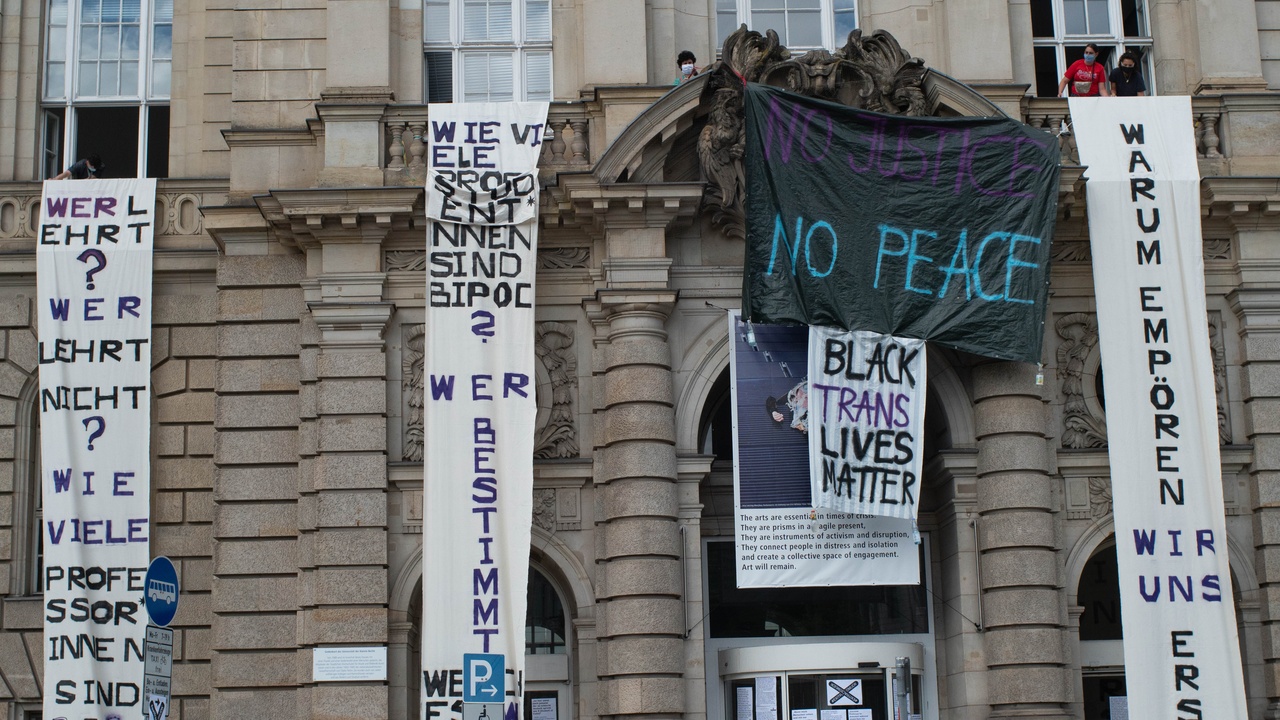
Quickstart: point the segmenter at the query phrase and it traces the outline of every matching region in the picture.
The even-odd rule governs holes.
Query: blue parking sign
[[[158,556],[150,563],[144,581],[145,606],[152,623],[161,627],[167,627],[175,616],[179,598],[179,584],[175,567],[166,556]]]
[[[468,703],[487,702],[502,702],[505,695],[505,656],[501,654],[475,653],[468,653],[463,655],[463,701]]]

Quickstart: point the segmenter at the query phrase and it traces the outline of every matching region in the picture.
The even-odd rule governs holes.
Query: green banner
[[[917,118],[873,113],[801,96],[771,87],[749,84],[746,93],[747,248],[744,272],[743,313],[753,321],[830,326],[924,339],[969,352],[1004,359],[1039,362],[1048,291],[1049,248],[1056,217],[1060,152],[1054,137],[1009,118]]]

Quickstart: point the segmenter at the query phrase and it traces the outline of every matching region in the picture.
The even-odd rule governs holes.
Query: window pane
[[[48,60],[60,62],[65,60],[66,50],[66,27],[58,26],[60,27],[50,27],[49,32]]]
[[[139,57],[140,51],[139,28],[137,25],[129,25],[121,28],[121,57],[125,59],[135,59]]]
[[[138,74],[139,64],[135,61],[123,62],[120,65],[120,84],[119,95],[124,96],[134,97],[138,96]]]
[[[768,29],[775,29],[779,34],[783,45],[791,45],[786,33],[785,14],[781,11],[766,11],[752,10],[750,24],[751,29],[763,34]]]
[[[165,25],[158,25],[154,27],[153,48],[153,58],[172,58],[172,25]]]
[[[1121,0],[1121,7],[1124,36],[1129,37],[1148,37],[1145,0]]]
[[[154,0],[152,23],[171,23],[173,19],[173,0]]]
[[[141,21],[141,13],[140,0],[123,0],[120,17],[122,22],[129,22],[136,23]]]
[[[834,7],[835,40],[837,46],[843,46],[849,35],[857,26],[857,15],[853,0],[835,0]]]
[[[539,52],[526,55],[526,73],[525,100],[551,101],[551,54],[547,52]]]
[[[100,57],[104,59],[118,59],[120,56],[120,30],[119,26],[105,26],[101,28],[100,45]]]
[[[466,0],[463,5],[464,21],[464,41],[487,41],[508,42],[513,39],[512,31],[511,0]]]
[[[101,22],[106,23],[119,23],[121,20],[120,0],[101,0]]]
[[[785,9],[785,0],[753,0],[748,4],[751,6],[752,10]]]
[[[79,57],[82,61],[96,59],[99,53],[99,28],[96,26],[81,27]]]
[[[1108,0],[1088,0],[1087,4],[1088,8],[1089,30],[1090,34],[1105,34],[1110,33],[1110,20],[1108,12]]]
[[[515,99],[514,94],[514,71],[513,54],[499,53],[490,53],[489,58],[489,91],[488,96],[491,101],[498,102],[509,102]]]
[[[1063,0],[1065,33],[1071,35],[1087,34],[1087,26],[1085,20],[1085,0]]]
[[[76,144],[68,158],[68,163],[95,153],[100,155],[105,165],[104,176],[112,178],[138,177],[137,157],[139,148],[139,106],[127,107],[78,107],[73,109],[74,116]]]
[[[819,0],[790,0],[787,4],[790,9],[803,9],[820,10],[821,5]]]
[[[551,40],[551,16],[549,0],[527,0],[525,7],[526,19],[525,38],[527,42],[543,42]]]
[[[99,93],[103,95],[117,95],[119,86],[119,74],[120,70],[119,63],[113,61],[111,62],[102,62],[99,67],[99,71],[100,75],[99,80],[100,85],[99,89]]]
[[[61,62],[49,62],[46,67],[45,90],[45,97],[50,98],[63,98],[65,95],[65,64]]]
[[[738,29],[739,23],[736,11],[722,12],[717,12],[717,45],[723,45],[724,40],[734,31]]]
[[[425,52],[427,66],[426,73],[426,96],[429,103],[453,102],[452,83],[452,52],[445,51],[443,52]]]
[[[79,80],[77,92],[78,96],[93,96],[97,95],[97,66],[96,62],[81,62],[79,65]]]
[[[51,0],[50,4],[48,21],[50,25],[66,25],[68,22],[68,4],[67,0]]]
[[[152,68],[151,85],[151,96],[158,98],[169,97],[170,93],[171,79],[171,62],[167,60],[153,62]]]
[[[450,42],[449,22],[450,12],[448,0],[428,0],[425,9],[424,29],[426,42],[444,44]]]
[[[792,12],[788,14],[788,45],[798,47],[817,47],[822,46],[820,13],[816,12]]]
[[[82,0],[80,21],[82,24],[87,23],[96,23],[100,21],[101,17],[101,7],[100,0]]]
[[[168,178],[169,128],[170,111],[168,106],[152,106],[148,108],[147,122],[148,126],[147,133],[146,176],[156,178]]]

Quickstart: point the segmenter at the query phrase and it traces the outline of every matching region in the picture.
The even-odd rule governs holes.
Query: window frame
[[[167,108],[171,105],[172,84],[174,7],[167,21],[157,21],[156,0],[139,0],[139,42],[135,91],[131,94],[80,94],[81,60],[79,42],[84,25],[81,21],[85,0],[46,0],[43,32],[44,48],[41,67],[42,141],[39,167],[46,177],[55,165],[59,172],[89,152],[78,147],[78,114],[96,109],[122,108],[137,109],[135,177],[148,177],[148,168],[157,165],[157,159],[148,157],[151,109],[159,107]],[[54,26],[52,22],[54,3],[66,3],[66,22],[63,28],[60,59],[55,58]],[[169,66],[169,87],[159,93],[154,87],[157,60]],[[159,58],[156,54],[157,28],[167,25],[170,39],[168,54]],[[61,90],[56,92],[50,80],[51,63],[63,63]],[[50,116],[59,114],[60,137],[50,137],[48,130]],[[167,156],[162,165],[167,168]],[[108,164],[108,174],[114,169]]]
[[[836,15],[850,15],[855,19],[851,30],[860,27],[859,6],[857,0],[817,0],[819,6],[817,10],[820,20],[820,45],[791,43],[788,29],[772,28],[778,32],[782,44],[794,52],[815,49],[834,50],[844,45],[848,33],[840,35],[837,30]],[[763,33],[768,28],[754,27],[751,21],[753,4],[761,0],[716,0],[713,20],[717,37],[717,47],[721,49],[727,35],[744,23],[750,29]],[[787,8],[786,5],[796,0],[780,0],[784,6],[782,12],[789,20],[791,13],[807,11],[807,8]],[[721,27],[721,16],[729,14],[731,4],[736,18],[731,27]],[[835,8],[837,3],[848,7]],[[722,30],[727,31],[725,36],[721,36]]]
[[[1066,6],[1064,0],[1032,0],[1033,4],[1049,4],[1052,20],[1053,36],[1035,36],[1034,18],[1032,30],[1033,50],[1043,48],[1053,48],[1056,64],[1055,89],[1073,62],[1079,58],[1077,49],[1092,43],[1099,47],[1102,62],[1108,75],[1118,64],[1120,56],[1127,51],[1134,51],[1139,57],[1138,65],[1150,96],[1157,95],[1153,76],[1154,64],[1154,40],[1151,34],[1151,15],[1148,0],[1132,0],[1145,20],[1145,26],[1138,29],[1146,35],[1125,35],[1123,0],[1106,0],[1109,33],[1068,33],[1066,26]],[[1041,68],[1037,67],[1033,56],[1033,74],[1038,78]],[[1089,0],[1081,0],[1088,14]],[[1033,85],[1036,94],[1040,97],[1039,88]],[[1072,51],[1073,57],[1068,58],[1068,49]],[[1032,18],[1036,14],[1033,7]]]
[[[510,40],[481,39],[469,40],[465,38],[465,10],[468,0],[448,0],[448,40],[429,38],[429,23],[428,14],[433,6],[438,8],[446,3],[442,0],[426,0],[423,4],[423,46],[424,82],[423,97],[431,101],[430,72],[427,60],[429,54],[449,52],[451,83],[450,90],[451,102],[550,101],[554,99],[553,6],[550,0],[537,0],[546,5],[547,19],[546,38],[530,39],[529,4],[526,0],[509,0],[511,35]],[[467,98],[464,57],[484,54],[509,55],[512,59],[511,72],[512,94],[509,99],[496,99],[490,94],[484,98]],[[531,57],[546,55],[547,86],[545,95],[530,96],[529,70]]]

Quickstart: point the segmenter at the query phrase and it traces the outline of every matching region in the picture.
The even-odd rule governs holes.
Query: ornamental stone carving
[[[1056,355],[1062,393],[1064,397],[1062,447],[1067,448],[1098,448],[1106,446],[1106,418],[1094,412],[1086,401],[1086,382],[1093,383],[1093,373],[1085,374],[1098,341],[1096,319],[1093,315],[1085,313],[1073,313],[1060,317],[1055,324],[1055,329],[1063,341],[1059,346]]]
[[[579,451],[574,413],[577,390],[577,368],[574,350],[574,334],[572,325],[556,322],[542,322],[535,327],[535,350],[538,374],[537,400],[538,406],[534,452],[534,457],[541,459],[578,457]],[[425,324],[404,325],[402,363],[403,379],[402,390],[406,399],[402,460],[414,462],[422,462],[424,441]]]
[[[745,239],[744,193],[745,189],[743,95],[745,82],[757,82],[862,109],[911,116],[923,116],[928,110],[922,83],[927,70],[921,59],[911,57],[888,32],[879,30],[864,38],[860,29],[851,32],[844,46],[833,53],[825,50],[812,50],[797,58],[780,43],[776,31],[768,30],[764,36],[743,25],[725,40],[721,60],[710,67],[702,98],[703,105],[710,107],[708,121],[698,139],[698,157],[708,182],[703,201],[715,225],[730,237]]]

